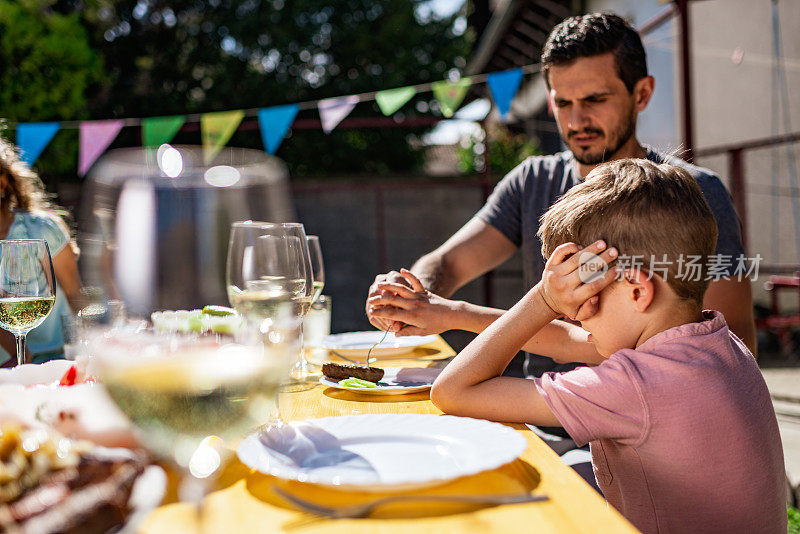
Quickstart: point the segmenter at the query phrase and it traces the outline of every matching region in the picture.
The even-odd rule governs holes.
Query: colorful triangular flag
[[[157,147],[165,143],[171,142],[174,137],[182,127],[186,120],[186,115],[176,115],[174,116],[167,116],[146,118],[142,120],[142,145],[146,147]]]
[[[79,124],[79,161],[78,174],[83,177],[95,161],[101,155],[117,136],[124,124],[124,120],[107,120],[103,121],[84,121]]]
[[[318,108],[321,120],[323,131],[328,134],[351,112],[359,101],[358,96],[353,95],[326,99],[318,101]]]
[[[387,116],[391,115],[397,111],[413,97],[417,91],[413,86],[380,91],[375,94],[376,101],[382,113]]]
[[[277,106],[258,110],[258,119],[265,151],[269,154],[275,154],[298,112],[299,107],[296,103],[291,105]]]
[[[206,113],[201,116],[201,134],[205,163],[212,161],[225,145],[238,127],[244,116],[244,110],[236,110],[232,111],[227,111]]]
[[[44,149],[50,142],[61,126],[58,122],[40,122],[38,123],[21,123],[17,125],[16,132],[16,143],[21,153],[21,158],[29,167],[32,166]]]
[[[453,115],[464,98],[468,89],[471,84],[471,78],[465,77],[456,82],[440,81],[432,83],[432,90],[439,103],[443,115],[448,118]]]
[[[507,114],[510,108],[511,103],[519,88],[523,75],[522,68],[515,69],[489,74],[487,78],[487,83],[493,99],[497,107],[501,118],[505,120]]]

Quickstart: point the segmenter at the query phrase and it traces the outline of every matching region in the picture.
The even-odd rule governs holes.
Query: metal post
[[[747,226],[746,197],[743,160],[743,150],[739,148],[728,150],[728,173],[730,178],[732,202],[739,216],[741,227],[742,241],[746,251],[747,245]]]
[[[488,132],[485,126],[485,122],[481,121],[480,126],[483,131],[484,145],[484,167],[481,175],[482,197],[482,204],[486,204],[490,191],[490,178],[491,174],[490,163],[490,142]],[[494,295],[494,271],[489,271],[484,275],[483,279],[484,301],[486,306],[493,307]]]
[[[384,194],[381,185],[374,185],[375,205],[376,227],[378,263],[379,272],[384,273],[388,271],[387,258],[387,244],[385,218]]]
[[[679,13],[680,27],[681,80],[683,92],[682,112],[683,116],[683,131],[685,154],[684,159],[692,163],[694,156],[692,98],[691,69],[691,58],[689,18],[689,11],[688,0],[676,0]]]

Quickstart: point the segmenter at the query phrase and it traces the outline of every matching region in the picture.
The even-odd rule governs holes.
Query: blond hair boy
[[[708,278],[708,258],[714,251],[717,230],[714,217],[693,177],[678,167],[636,159],[625,159],[599,166],[544,214],[539,235],[547,262],[541,282],[462,351],[437,378],[430,397],[439,408],[453,414],[504,421],[564,427],[578,445],[590,443],[596,479],[607,500],[643,532],[786,532],[784,465],[779,433],[768,391],[751,352],[729,330],[721,313],[701,309]],[[579,322],[605,360],[599,365],[530,380],[500,376],[511,358],[542,327],[563,314]],[[641,258],[640,263],[619,261],[623,258]]]

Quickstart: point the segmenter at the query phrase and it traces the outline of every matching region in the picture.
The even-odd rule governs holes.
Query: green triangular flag
[[[229,111],[206,113],[201,116],[201,136],[205,162],[208,163],[212,161],[228,141],[238,127],[244,116],[244,110]]]
[[[448,118],[452,116],[458,108],[471,84],[471,78],[465,77],[454,83],[446,81],[440,81],[432,83],[432,90],[440,105],[443,115]]]
[[[375,98],[378,105],[383,114],[387,116],[396,112],[416,94],[416,90],[413,86],[381,91],[376,93]]]
[[[157,147],[165,143],[169,143],[174,137],[186,121],[186,115],[177,115],[175,116],[169,116],[146,118],[142,120],[142,145],[146,147]]]

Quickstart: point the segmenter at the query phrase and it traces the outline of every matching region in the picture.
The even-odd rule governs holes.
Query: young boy
[[[595,477],[607,500],[643,532],[786,533],[787,524],[784,464],[777,422],[766,386],[751,352],[729,330],[721,313],[700,309],[707,283],[708,259],[714,251],[717,231],[714,217],[694,179],[681,168],[628,158],[597,167],[583,183],[572,188],[543,215],[540,233],[543,255],[548,259],[542,281],[480,335],[445,368],[432,387],[431,398],[441,410],[453,414],[502,421],[564,427],[579,446],[590,442]],[[562,314],[579,321],[604,361],[598,365],[532,380],[500,376],[511,358],[539,329]],[[624,267],[620,253],[639,262]]]

